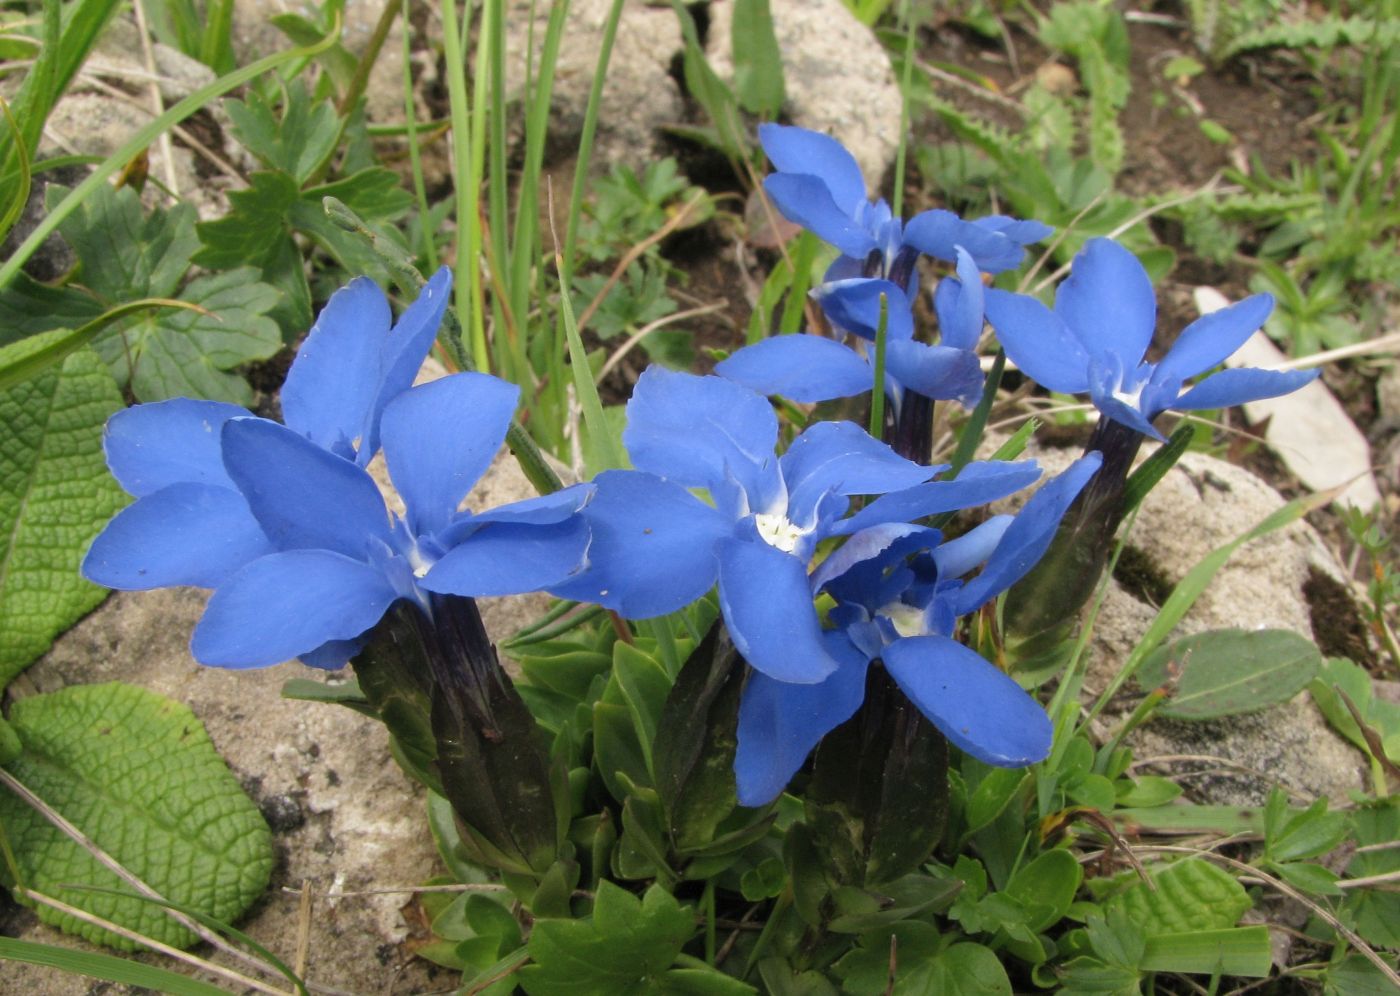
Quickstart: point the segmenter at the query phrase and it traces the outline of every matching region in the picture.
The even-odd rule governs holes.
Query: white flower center
[[[793,553],[805,532],[781,514],[760,513],[755,515],[755,523],[759,536],[768,544],[786,553]]]

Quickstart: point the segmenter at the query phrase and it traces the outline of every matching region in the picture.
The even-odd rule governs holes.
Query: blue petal
[[[364,563],[326,550],[301,550],[264,556],[244,567],[215,592],[192,637],[191,648],[196,659],[208,665],[239,668],[268,666],[315,650],[329,641],[353,639],[372,628],[397,596],[393,588],[380,572]]]
[[[821,133],[794,126],[782,126],[770,123],[758,126],[758,135],[761,145],[776,169],[784,173],[812,175],[821,180],[836,205],[844,209],[846,214],[854,215],[857,208],[867,200],[866,186],[856,159],[835,139]]]
[[[934,294],[934,306],[939,322],[940,338],[943,345],[974,351],[980,339],[984,323],[985,296],[982,281],[974,260],[961,246],[957,250],[957,278],[947,277],[941,279]]]
[[[976,653],[948,637],[922,636],[897,640],[886,648],[883,660],[890,675],[926,717],[958,748],[987,764],[1005,767],[1024,766],[1046,758],[1052,742],[1052,725],[1043,708],[1010,678]]]
[[[878,246],[874,238],[852,218],[850,210],[838,206],[823,180],[813,175],[778,173],[767,176],[763,183],[764,191],[785,218],[805,228],[846,255],[862,259]]]
[[[432,535],[450,522],[463,498],[484,473],[503,442],[519,396],[519,388],[486,374],[459,373],[401,393],[383,410],[382,433],[385,457],[393,483],[404,501],[410,530],[416,535]]]
[[[93,542],[82,563],[82,573],[88,579],[111,588],[137,590],[182,585],[214,588],[250,561],[274,551],[241,495],[231,488],[192,483],[174,484],[138,500],[117,514]]]
[[[940,579],[959,578],[971,572],[974,568],[988,560],[1014,519],[1012,515],[996,515],[956,539],[944,542],[934,550],[933,555]]]
[[[820,336],[803,334],[769,337],[739,350],[716,366],[715,373],[765,395],[777,395],[801,403],[812,403],[859,394],[870,390],[872,385],[871,369],[865,359],[845,345]]]
[[[363,648],[368,641],[366,637],[352,640],[332,640],[310,652],[299,654],[298,659],[307,666],[330,671],[338,670],[346,666]]]
[[[364,558],[371,536],[387,544],[392,544],[389,516],[381,494],[367,473],[348,460],[335,456],[284,426],[261,419],[238,419],[227,422],[223,430],[224,464],[252,512],[275,547],[280,550],[305,549],[333,550],[355,558]]]
[[[804,524],[809,521],[817,502],[828,492],[849,496],[881,493],[907,488],[927,479],[935,471],[899,456],[886,444],[870,436],[865,430],[850,422],[817,422],[805,430],[791,445],[780,462],[789,493],[787,517],[795,523]]]
[[[903,387],[934,400],[957,400],[967,408],[975,405],[982,392],[984,380],[979,360],[974,352],[949,346],[933,346],[914,341],[891,341],[886,346],[886,372]]]
[[[547,525],[563,521],[584,508],[594,495],[595,490],[592,484],[578,484],[544,495],[511,503],[493,508],[470,517],[470,523],[473,527],[488,522],[503,522],[525,524]],[[445,541],[448,546],[452,541]]]
[[[358,450],[357,459],[361,466],[367,465],[378,449],[380,416],[387,404],[410,387],[434,343],[450,298],[452,274],[448,267],[442,266],[424,286],[417,297],[404,311],[382,344],[379,362],[380,375],[378,392],[366,417],[363,442]]]
[[[251,413],[237,406],[220,402],[176,399],[133,406],[110,416],[104,434],[104,448],[108,465],[114,477],[129,494],[138,497],[151,494],[171,484],[191,482],[232,487],[223,465],[220,434],[223,423],[232,418],[251,417]]]
[[[558,597],[598,603],[628,618],[642,619],[671,613],[702,596],[714,583],[718,569],[714,549],[717,542],[732,531],[734,524],[679,485],[642,472],[607,471],[595,478],[596,495],[582,513],[592,533],[587,569],[573,579],[550,589]]]
[[[856,278],[822,284],[811,292],[834,327],[873,342],[876,338],[879,326],[881,294],[887,298],[886,337],[888,342],[912,339],[914,329],[914,321],[908,297],[898,285],[888,280],[872,278]]]
[[[332,296],[300,350],[281,392],[286,424],[338,456],[353,457],[364,467],[379,449],[379,416],[392,398],[408,389],[431,347],[449,297],[451,273],[444,267],[432,278],[391,329],[389,303],[377,286],[366,278],[358,278]]]
[[[1109,238],[1096,238],[1088,241],[1073,262],[1070,276],[1058,287],[1054,313],[1071,329],[1090,355],[1115,354],[1127,368],[1135,367],[1142,359],[1152,338],[1156,317],[1155,294],[1146,272],[1134,254]]]
[[[839,523],[835,531],[839,534],[850,534],[886,522],[910,522],[924,517],[981,505],[1000,499],[1034,482],[1040,475],[1040,468],[1033,459],[1014,463],[1001,461],[975,462],[965,467],[956,479],[929,482],[877,498],[860,511]]]
[[[813,591],[820,591],[833,582],[844,577],[858,565],[879,559],[883,567],[897,551],[900,558],[913,550],[938,546],[941,536],[939,530],[905,523],[884,523],[857,532],[820,563],[812,574],[810,580]],[[845,600],[869,604],[866,598],[850,593],[838,596]],[[918,543],[905,542],[909,537],[917,538]],[[881,601],[873,608],[880,608],[885,602]],[[871,597],[876,597],[875,592],[870,592]]]
[[[1033,219],[1021,220],[1001,215],[992,215],[974,220],[972,224],[999,233],[1020,245],[1041,241],[1054,233],[1054,227]]]
[[[1066,511],[1102,463],[1102,454],[1093,451],[1080,458],[1066,470],[1040,488],[1029,500],[1006,529],[982,572],[962,588],[952,593],[949,599],[954,616],[960,616],[975,610],[1021,579],[1040,559],[1049,545]]]
[[[992,289],[985,294],[987,320],[993,327],[1008,358],[1029,377],[1047,389],[1068,394],[1082,393],[1088,389],[1089,354],[1071,329],[1052,311],[1030,296]]]
[[[581,570],[589,544],[590,530],[581,516],[550,525],[498,523],[485,525],[445,554],[421,580],[420,586],[428,591],[472,597],[501,596],[541,590],[562,583]]]
[[[1280,396],[1296,390],[1317,378],[1321,371],[1317,369],[1302,371],[1269,371],[1250,368],[1241,368],[1221,371],[1206,378],[1179,398],[1172,407],[1179,410],[1199,410],[1225,408],[1251,401]]]
[[[952,212],[940,208],[918,214],[905,225],[903,237],[904,243],[929,256],[951,262],[956,261],[956,249],[962,246],[972,257],[982,272],[997,273],[1019,266],[1024,256],[1024,249],[1016,242],[997,231],[962,219]]]
[[[358,277],[333,294],[299,350],[280,393],[285,424],[325,448],[346,457],[361,436],[380,383],[380,351],[391,322],[389,302],[378,286],[367,277]]]
[[[627,427],[622,437],[635,468],[693,487],[720,488],[731,476],[738,478],[750,495],[754,494],[765,466],[774,464],[773,450],[777,440],[777,421],[768,400],[744,387],[716,376],[703,377],[672,371],[653,365],[642,374],[627,406]]]
[[[826,652],[804,564],[796,557],[760,541],[725,539],[718,544],[720,606],[734,645],[753,668],[780,682],[817,683],[837,669],[837,662]]]
[[[754,807],[765,805],[778,796],[823,736],[851,717],[863,702],[868,660],[839,632],[826,633],[824,643],[827,652],[841,664],[825,681],[813,684],[796,684],[777,681],[759,672],[751,673],[742,693],[737,726],[737,749],[734,763],[739,805]]]
[[[1270,294],[1258,294],[1199,318],[1186,327],[1156,369],[1153,381],[1173,379],[1183,382],[1221,363],[1243,345],[1255,331],[1261,327],[1273,309],[1274,299]]]

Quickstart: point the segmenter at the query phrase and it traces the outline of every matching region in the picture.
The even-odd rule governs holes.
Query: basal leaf
[[[599,884],[593,916],[589,920],[538,919],[527,946],[533,963],[519,972],[520,983],[531,996],[564,996],[568,994],[631,994],[668,992],[660,980],[696,929],[694,917],[660,886],[652,886],[641,899],[605,880]]]
[[[1010,996],[1012,991],[1009,979],[996,954],[987,947],[972,943],[957,943],[940,951],[938,929],[929,923],[903,922],[863,936],[859,947],[839,961],[835,970],[842,977],[844,991],[859,996],[880,996],[890,992],[889,977],[891,939],[895,941],[896,970],[892,992],[896,996]]]
[[[214,748],[199,720],[183,705],[135,686],[114,683],[71,687],[18,701],[10,714],[25,751],[7,767],[13,775],[124,866],[167,899],[190,906],[224,922],[236,919],[265,889],[273,864],[269,832],[263,819]],[[134,898],[64,887],[71,883],[131,892],[129,886],[19,798],[0,791],[0,812],[25,885],[174,946],[187,947],[197,938],[158,907]],[[131,951],[134,943],[47,907],[38,908],[39,919],[92,941]]]
[[[278,290],[260,281],[257,269],[245,267],[193,280],[184,290],[182,298],[203,308],[208,314],[184,310],[152,311],[97,340],[96,347],[120,381],[129,376],[131,390],[143,403],[175,397],[205,398],[246,405],[252,402],[252,391],[242,377],[228,372],[234,367],[271,356],[283,345],[279,328],[266,314],[281,300]]]
[[[1209,719],[1255,711],[1290,700],[1316,676],[1322,664],[1321,655],[1311,641],[1291,631],[1275,629],[1257,630],[1225,629],[1196,634],[1157,650],[1144,663],[1137,678],[1144,687],[1158,687],[1175,678],[1175,692],[1158,708],[1161,715],[1189,719]]]
[[[101,429],[107,418],[123,405],[111,376],[91,350],[83,349],[31,379],[0,392],[0,500],[0,684],[0,688],[48,647],[54,636],[102,601],[107,591],[80,578],[78,567],[85,548],[97,531],[126,501],[107,471],[101,447]]]
[[[781,108],[785,94],[782,62],[768,0],[735,0],[732,24],[732,47],[734,67],[734,90],[740,104],[747,111],[767,117],[774,117]]]

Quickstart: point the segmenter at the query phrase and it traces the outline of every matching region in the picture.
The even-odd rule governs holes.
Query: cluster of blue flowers
[[[735,645],[751,668],[740,707],[736,769],[740,802],[759,806],[779,794],[821,738],[860,709],[869,666],[878,660],[910,700],[959,748],[990,764],[1018,767],[1045,757],[1052,733],[1045,712],[1014,680],[957,640],[958,622],[1022,579],[1044,553],[1065,513],[1103,462],[1093,451],[1039,489],[1016,516],[996,516],[954,540],[923,523],[929,516],[982,506],[1024,488],[1041,476],[1035,461],[971,463],[952,478],[920,453],[900,453],[850,422],[816,422],[779,451],[781,432],[768,393],[805,404],[872,390],[871,354],[884,298],[888,344],[885,389],[897,411],[907,394],[971,404],[983,389],[976,346],[989,319],[1008,355],[1024,372],[1057,391],[1088,392],[1104,416],[1145,435],[1159,436],[1151,422],[1165,409],[1217,408],[1290,390],[1313,375],[1227,370],[1182,393],[1182,382],[1218,363],[1263,322],[1272,303],[1264,294],[1192,324],[1160,364],[1142,363],[1156,317],[1151,287],[1133,255],[1106,239],[1089,242],[1050,310],[1031,297],[983,288],[983,276],[1016,267],[1047,226],[998,216],[968,223],[945,211],[928,211],[903,224],[883,201],[870,202],[856,162],[837,142],[815,132],[769,125],[759,135],[777,170],[764,184],[779,210],[840,250],[816,296],[832,327],[857,347],[815,333],[775,337],[738,351],[706,377],[652,368],[642,376],[628,405],[624,442],[634,469],[606,471],[593,482],[474,515],[460,506],[503,442],[519,389],[487,375],[465,373],[413,388],[446,306],[450,277],[440,271],[394,325],[385,297],[363,278],[334,294],[300,351],[281,395],[285,425],[229,405],[183,399],[135,407],[112,418],[105,438],[109,466],[135,500],[95,541],[83,567],[88,578],[124,590],[191,584],[215,590],[191,643],[195,658],[218,667],[258,667],[295,657],[319,667],[339,667],[355,656],[390,605],[405,598],[431,617],[434,593],[471,597],[538,591],[605,606],[628,620],[674,613],[717,585],[722,616]],[[953,264],[932,297],[942,334],[939,346],[916,341],[913,313],[921,254]],[[391,514],[366,467],[381,450],[406,512]]]

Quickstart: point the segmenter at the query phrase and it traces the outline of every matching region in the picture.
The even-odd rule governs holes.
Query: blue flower
[[[1145,271],[1133,253],[1107,238],[1090,239],[1074,260],[1071,276],[1058,288],[1053,311],[1032,297],[995,290],[986,292],[986,313],[1008,357],[1025,373],[1046,388],[1068,394],[1087,392],[1102,415],[1154,439],[1164,439],[1151,423],[1164,411],[1214,409],[1289,393],[1317,377],[1320,371],[1273,372],[1247,368],[1225,370],[1209,376],[1183,393],[1184,382],[1230,357],[1263,323],[1274,306],[1270,294],[1258,294],[1190,323],[1159,363],[1143,362],[1157,320],[1155,294]]]
[[[722,378],[693,376],[653,367],[643,374],[629,403],[625,444],[636,470],[604,472],[594,481],[598,493],[585,512],[592,534],[588,569],[574,580],[550,590],[560,596],[596,602],[634,619],[671,613],[702,595],[718,580],[721,611],[736,646],[753,667],[781,682],[818,682],[839,667],[827,651],[807,571],[819,543],[881,522],[901,521],[976,504],[1011,493],[1039,475],[1034,463],[977,465],[964,481],[928,482],[942,467],[922,467],[906,460],[850,422],[823,422],[809,427],[777,458],[778,424],[770,405],[760,396]],[[847,517],[851,495],[884,495]],[[715,504],[707,504],[688,491],[705,488]]]
[[[953,262],[961,246],[984,272],[995,273],[1018,266],[1024,256],[1024,245],[1043,239],[1053,230],[1041,223],[994,216],[968,222],[945,210],[925,211],[904,224],[884,200],[868,201],[863,175],[853,157],[838,141],[826,135],[797,127],[763,124],[758,131],[761,144],[778,172],[764,179],[764,190],[785,217],[804,227],[842,252],[826,279],[875,276],[891,279],[914,292],[910,280],[918,253]]]
[[[825,337],[804,334],[771,337],[740,349],[716,366],[716,373],[766,395],[777,395],[806,404],[863,393],[873,388],[874,341],[878,329],[881,294],[887,300],[885,388],[897,420],[906,390],[937,400],[957,400],[969,408],[981,394],[983,377],[975,349],[983,326],[983,289],[976,263],[965,250],[956,248],[957,275],[940,279],[934,301],[940,324],[941,344],[929,345],[915,340],[913,315],[908,296],[890,280],[858,278],[824,283],[813,292],[835,329],[853,336],[855,349]]]
[[[451,276],[443,269],[391,330],[387,300],[372,282],[358,279],[332,297],[291,369],[283,395],[286,425],[253,416],[235,405],[182,399],[138,406],[112,416],[104,439],[109,468],[136,502],[116,515],[88,550],[83,575],[109,587],[138,590],[179,584],[216,588],[192,641],[193,655],[207,665],[262,667],[296,656],[315,666],[340,667],[362,646],[362,638],[394,601],[405,597],[430,612],[427,592],[477,596],[536,590],[562,579],[579,566],[587,540],[586,526],[574,513],[587,498],[587,489],[574,489],[474,516],[457,508],[501,445],[516,405],[518,388],[482,374],[459,374],[408,390],[435,336],[447,299]],[[382,441],[388,469],[407,507],[403,518],[391,514],[366,467]]]
[[[778,795],[822,737],[855,714],[864,699],[867,666],[878,658],[904,693],[955,746],[989,764],[1012,767],[1033,763],[1047,755],[1052,727],[1041,706],[1003,672],[954,639],[957,619],[982,607],[1025,575],[1045,552],[1066,509],[1101,463],[1100,455],[1093,452],[1041,488],[1016,517],[997,516],[954,541],[944,542],[937,529],[890,522],[863,529],[819,566],[812,579],[813,586],[830,594],[837,602],[829,617],[836,627],[822,634],[826,650],[839,667],[821,683],[791,685],[762,672],[750,675],[741,700],[735,768],[740,803],[750,806],[762,805]],[[966,575],[985,562],[975,578]]]

